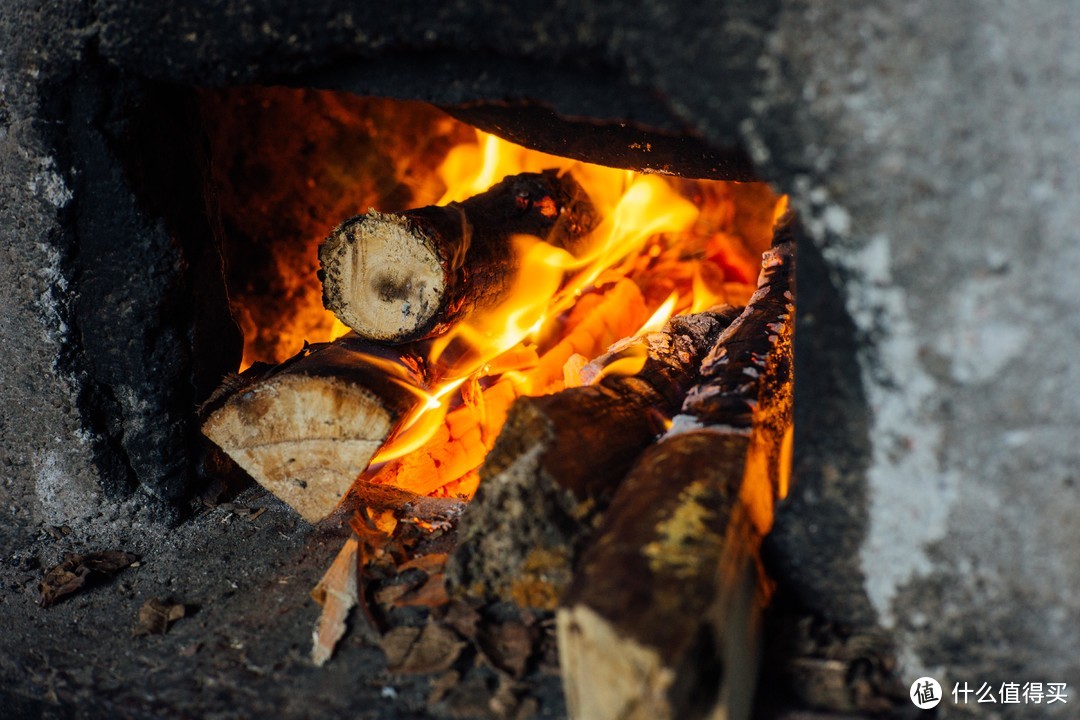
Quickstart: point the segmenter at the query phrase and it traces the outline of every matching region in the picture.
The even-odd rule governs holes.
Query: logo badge
[[[942,701],[942,689],[939,683],[933,677],[925,676],[918,679],[911,685],[909,695],[914,705],[921,709],[930,709],[935,707]]]

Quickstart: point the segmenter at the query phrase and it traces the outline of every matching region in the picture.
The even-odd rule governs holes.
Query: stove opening
[[[469,651],[516,678],[541,669],[559,673],[573,717],[621,717],[633,706],[649,717],[748,716],[754,695],[761,617],[773,588],[760,562],[760,543],[772,526],[774,504],[787,493],[792,439],[792,347],[796,219],[767,183],[709,179],[747,176],[745,168],[726,166],[694,142],[625,127],[564,120],[552,142],[551,113],[489,106],[440,110],[427,104],[308,89],[242,87],[194,91],[204,211],[222,260],[224,292],[244,342],[230,372],[200,406],[197,421],[206,439],[210,480],[249,476],[311,523],[348,529],[343,546],[314,594],[323,607],[311,660],[328,663],[352,616],[382,646],[393,672],[445,671]],[[510,656],[491,636],[522,632]],[[508,141],[503,135],[567,155],[554,155]],[[422,566],[424,582],[408,581]]]

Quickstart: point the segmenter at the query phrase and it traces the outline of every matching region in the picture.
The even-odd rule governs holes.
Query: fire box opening
[[[792,351],[796,222],[784,198],[762,183],[699,179],[718,163],[676,141],[663,146],[664,162],[641,165],[651,141],[633,141],[624,166],[612,148],[626,136],[605,134],[592,165],[588,132],[572,140],[573,158],[547,154],[482,131],[430,105],[308,89],[248,87],[198,90],[184,96],[197,136],[195,158],[163,157],[162,168],[197,165],[204,213],[186,212],[165,191],[154,197],[192,227],[177,236],[190,245],[210,234],[199,276],[206,287],[218,280],[209,257],[220,249],[228,306],[244,340],[231,355],[232,370],[197,409],[212,475],[248,475],[308,521],[349,534],[314,595],[323,606],[311,658],[318,665],[330,660],[357,604],[386,653],[390,670],[426,666],[409,653],[441,638],[453,647],[435,664],[452,663],[466,643],[488,657],[486,634],[532,623],[513,661],[492,656],[494,665],[519,678],[556,645],[563,688],[573,717],[622,717],[631,706],[651,717],[685,717],[705,709],[746,718],[755,687],[758,627],[772,587],[759,558],[776,502],[787,493],[792,437]],[[428,582],[403,593],[399,579],[421,566]],[[405,605],[431,609],[412,626],[396,611]],[[160,118],[148,108],[141,124],[150,139]],[[457,108],[453,115],[491,120],[490,113]],[[481,628],[454,625],[455,613],[474,618]],[[597,667],[613,678],[594,692]]]
[[[345,93],[277,88],[201,90],[198,102],[210,145],[208,181],[210,214],[217,219],[232,311],[245,336],[241,372],[285,362],[310,345],[338,340],[355,328],[375,340],[390,340],[368,362],[413,393],[400,412],[375,412],[389,429],[389,440],[352,444],[346,461],[327,450],[325,431],[355,433],[356,428],[322,428],[309,444],[311,463],[291,456],[303,451],[301,438],[289,438],[288,457],[254,458],[248,445],[274,442],[263,433],[231,439],[250,460],[249,472],[265,483],[295,486],[294,497],[311,496],[327,472],[363,474],[366,480],[426,495],[470,498],[477,488],[480,468],[516,398],[549,394],[611,375],[634,376],[646,362],[643,349],[627,341],[662,329],[671,316],[692,314],[720,306],[744,307],[756,289],[761,258],[771,244],[774,224],[787,205],[763,183],[737,183],[638,173],[540,153],[476,130],[423,103],[357,97]],[[470,204],[470,198],[481,198],[463,243],[453,252],[479,254],[486,234],[502,248],[484,266],[466,264],[467,283],[453,302],[474,311],[456,311],[437,327],[379,337],[360,315],[381,301],[410,317],[434,290],[437,261],[425,271],[397,218],[409,208]],[[363,258],[342,238],[365,232],[367,297],[343,298],[341,286],[356,294],[354,271]],[[513,213],[533,201],[535,224],[500,219],[501,203]],[[342,485],[356,478],[342,477],[310,513],[325,515]],[[574,217],[567,198],[554,197],[567,192],[581,194],[589,206]],[[505,178],[542,178],[540,186],[497,187]],[[367,422],[367,406],[343,398],[339,388],[328,403],[349,404]],[[545,214],[577,226],[554,231]],[[656,431],[661,433],[672,418],[656,411]],[[608,351],[619,340],[628,347]]]

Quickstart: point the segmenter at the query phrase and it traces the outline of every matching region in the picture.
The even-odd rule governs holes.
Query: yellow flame
[[[625,345],[622,349],[615,351],[614,355],[595,375],[589,374],[587,378],[587,384],[595,384],[605,377],[614,376],[629,376],[638,374],[643,368],[649,356],[648,347],[645,343],[631,341],[644,335],[661,331],[674,312],[680,294],[674,291],[667,299],[637,331],[632,337],[613,346]]]
[[[343,323],[334,315],[330,335],[330,341],[336,340],[351,332],[351,329]]]
[[[442,369],[442,385],[424,392],[424,401],[373,461],[384,462],[416,450],[438,430],[458,389],[467,381],[486,375],[486,368],[502,365],[496,358],[544,335],[545,328],[573,306],[577,299],[614,269],[624,275],[651,238],[688,232],[698,219],[699,210],[662,177],[583,163],[533,151],[477,130],[477,144],[461,144],[450,151],[439,171],[448,188],[438,204],[464,200],[483,191],[510,174],[556,169],[569,174],[584,188],[601,220],[576,256],[534,237],[519,236],[512,239],[521,269],[506,300],[496,309],[462,323],[432,343],[429,359]],[[715,304],[716,297],[701,279],[695,276],[694,291],[683,296],[674,291],[641,330],[641,334],[660,329],[673,312],[701,309]],[[614,360],[602,373],[635,374],[645,362],[644,353],[629,353]],[[523,394],[545,390],[529,387],[528,375],[509,370],[502,377],[511,377]]]
[[[648,359],[648,348],[644,345],[639,343],[629,345],[623,350],[617,353],[615,357],[604,365],[599,372],[588,378],[588,384],[594,384],[606,377],[615,376],[631,376],[640,372]]]
[[[404,421],[394,437],[394,441],[384,446],[372,459],[372,464],[381,463],[401,457],[417,450],[436,432],[446,416],[452,395],[468,378],[464,377],[444,383],[434,394],[404,383],[400,383],[416,393],[421,400]]]
[[[678,292],[672,292],[667,299],[642,326],[635,335],[640,336],[655,332],[661,331],[674,312],[679,296]]]
[[[790,202],[788,195],[783,195],[778,198],[773,211],[773,224],[775,225],[784,215],[788,211]]]
[[[709,288],[702,277],[700,268],[695,268],[692,281],[693,293],[693,298],[690,310],[691,313],[695,313],[702,312],[714,306],[718,301],[718,297]]]

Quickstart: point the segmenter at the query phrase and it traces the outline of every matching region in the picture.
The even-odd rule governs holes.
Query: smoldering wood
[[[556,618],[562,675],[572,717],[598,719],[709,717],[746,718],[749,714],[758,665],[760,594],[764,584],[756,570],[756,557],[771,518],[784,439],[791,422],[791,363],[793,312],[794,243],[790,216],[778,226],[773,247],[764,257],[758,290],[741,316],[727,328],[703,364],[700,382],[688,393],[682,412],[664,438],[643,453],[617,491],[593,542],[585,552]],[[609,668],[610,676],[597,679],[596,668]]]
[[[295,509],[306,521],[318,522],[332,511],[390,433],[419,400],[416,394],[408,389],[404,377],[400,383],[390,379],[387,366],[401,367],[402,356],[349,335],[334,342],[310,346],[287,362],[232,383],[207,406],[202,432],[262,485]]]
[[[511,409],[500,436],[482,466],[479,491],[461,520],[459,546],[447,572],[452,587],[462,593],[515,600],[519,605],[553,608],[569,581],[577,550],[637,455],[664,430],[664,420],[679,408],[687,389],[695,382],[697,366],[737,311],[729,310],[673,318],[662,331],[616,345],[614,354],[629,350],[629,344],[646,353],[644,365],[635,376],[606,376],[594,385],[572,388],[551,395],[519,398]]]
[[[512,288],[518,268],[513,236],[530,235],[573,253],[581,240],[599,221],[584,190],[570,176],[551,171],[511,175],[485,192],[459,203],[421,208],[394,214],[371,212],[347,220],[332,232],[319,250],[324,303],[343,323],[365,338],[394,343],[439,335],[467,316],[497,306]]]
[[[758,286],[742,314],[730,324],[702,364],[700,384],[688,392],[680,418],[675,418],[677,427],[691,417],[697,424],[722,424],[733,428],[748,429],[760,420],[760,414],[756,412],[763,385],[761,378],[769,373],[768,362],[784,361],[784,366],[775,368],[770,380],[770,390],[790,384],[790,346],[786,353],[776,353],[776,343],[792,342],[794,284],[794,219],[790,215],[778,222],[772,246],[763,256]]]

